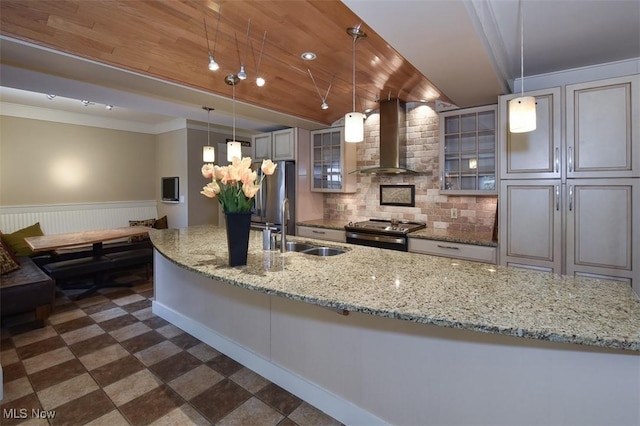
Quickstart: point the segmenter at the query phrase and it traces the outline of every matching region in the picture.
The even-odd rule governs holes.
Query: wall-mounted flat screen
[[[172,201],[179,202],[179,177],[162,177],[161,187],[162,189],[162,201]]]

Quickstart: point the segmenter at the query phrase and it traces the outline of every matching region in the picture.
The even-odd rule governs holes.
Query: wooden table
[[[85,231],[69,233],[47,235],[25,238],[25,241],[35,253],[64,248],[93,244],[93,255],[100,255],[103,242],[136,236],[147,235],[151,228],[139,226],[109,229]]]
[[[103,242],[131,237],[147,235],[151,228],[140,226],[109,229],[85,231],[69,233],[47,235],[25,238],[25,241],[35,253],[44,252],[60,249],[81,246],[92,245],[92,252],[91,259],[99,259],[103,253]],[[130,284],[104,283],[104,277],[105,271],[98,270],[93,273],[93,284],[84,292],[76,296],[77,300],[93,293],[100,288],[122,286],[130,286]],[[73,260],[62,262],[75,262]],[[88,288],[85,286],[78,288]]]

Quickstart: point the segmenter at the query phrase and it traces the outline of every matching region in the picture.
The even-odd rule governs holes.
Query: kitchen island
[[[156,250],[154,312],[347,424],[640,424],[640,301],[630,287],[619,283],[562,276],[431,256],[304,239],[317,244],[345,248],[346,253],[322,258],[297,252],[263,252],[261,233],[251,233],[247,267],[228,268],[225,230],[208,226],[152,232],[151,238]]]

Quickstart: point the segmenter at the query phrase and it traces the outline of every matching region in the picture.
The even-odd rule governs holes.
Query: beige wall
[[[156,161],[155,136],[148,134],[5,116],[0,116],[0,205],[7,206],[150,200],[156,199],[156,192],[159,186],[156,179]]]
[[[218,201],[210,199],[200,194],[203,186],[209,182],[201,175],[201,168],[203,164],[202,157],[202,150],[203,146],[207,145],[207,132],[197,129],[190,128],[188,131],[188,165],[189,193],[188,220],[190,225],[213,224],[218,224],[219,217],[218,216]],[[221,161],[222,153],[219,148],[219,144],[223,144],[228,136],[211,132],[210,144],[215,147],[216,155],[216,164],[226,164],[226,159]]]
[[[155,198],[161,201],[161,191],[160,187],[161,177],[167,177],[178,176],[180,196],[185,198],[179,203],[170,203],[158,202],[158,216],[161,217],[167,214],[169,227],[174,228],[179,228],[188,226],[188,221],[187,208],[189,201],[189,193],[187,153],[187,128],[156,135],[156,148],[155,189]]]

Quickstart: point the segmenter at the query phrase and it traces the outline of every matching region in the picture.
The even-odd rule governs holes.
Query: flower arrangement
[[[261,167],[263,173],[258,180],[257,172],[251,169],[252,159],[249,157],[238,158],[234,157],[230,165],[221,167],[210,164],[203,165],[202,170],[202,175],[206,178],[213,180],[204,187],[201,193],[207,197],[212,198],[218,197],[220,203],[226,213],[237,212],[250,212],[253,205],[252,199],[260,189],[265,175],[273,175],[277,165],[270,160],[263,160]]]

